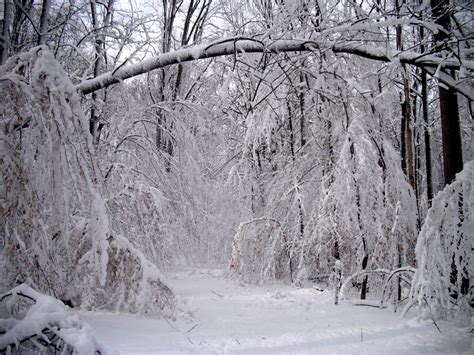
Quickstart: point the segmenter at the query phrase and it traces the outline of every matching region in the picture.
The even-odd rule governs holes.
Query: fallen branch
[[[379,301],[369,300],[354,300],[350,302],[353,304],[351,305],[358,306],[364,306],[378,308],[388,308],[385,306],[381,306]]]
[[[53,348],[55,352],[61,352],[65,353],[72,352],[79,354],[114,354],[115,352],[101,344],[94,336],[89,325],[80,321],[78,317],[70,314],[67,307],[59,300],[50,296],[39,293],[27,285],[22,284],[5,293],[0,296],[0,303],[8,299],[10,309],[16,302],[20,306],[24,305],[18,302],[23,298],[33,302],[22,319],[9,318],[0,320],[4,334],[0,334],[0,353],[23,352],[43,352],[49,347]]]

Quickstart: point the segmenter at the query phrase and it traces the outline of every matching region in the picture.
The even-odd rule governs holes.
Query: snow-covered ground
[[[169,282],[180,299],[180,311],[176,321],[158,318],[129,315],[91,312],[81,312],[80,317],[91,325],[100,340],[114,348],[122,354],[196,353],[209,354],[217,353],[266,354],[452,354],[460,353],[474,354],[473,334],[439,321],[440,333],[432,322],[418,322],[412,319],[402,318],[392,310],[353,306],[347,302],[334,306],[331,292],[321,292],[311,288],[297,288],[279,284],[256,286],[240,285],[236,281],[224,278],[221,271],[188,269],[169,274]]]

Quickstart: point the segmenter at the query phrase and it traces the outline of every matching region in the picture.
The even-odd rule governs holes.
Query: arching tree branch
[[[456,59],[446,59],[430,54],[424,54],[408,51],[391,51],[358,42],[328,43],[321,44],[316,41],[296,39],[292,40],[280,40],[263,42],[248,38],[237,37],[202,45],[179,49],[173,52],[165,53],[129,66],[122,67],[116,70],[78,84],[77,89],[84,94],[88,94],[129,78],[146,73],[152,70],[165,67],[170,65],[202,59],[211,58],[239,53],[273,53],[330,50],[336,53],[354,54],[361,57],[384,62],[399,62],[422,67],[458,69],[462,67],[474,71],[474,61],[460,61]],[[472,90],[467,94],[460,92],[465,96],[472,99]],[[453,83],[444,83],[449,86]]]

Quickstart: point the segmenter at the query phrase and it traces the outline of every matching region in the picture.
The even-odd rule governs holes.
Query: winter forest
[[[474,349],[474,88],[474,6],[467,0],[0,0],[0,354],[258,353],[366,354],[471,353]]]

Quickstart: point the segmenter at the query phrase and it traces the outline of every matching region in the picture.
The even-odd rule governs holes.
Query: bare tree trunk
[[[303,71],[300,71],[300,81],[299,94],[300,116],[300,144],[301,148],[306,144],[305,129],[305,120],[306,122],[305,113],[305,89],[306,85],[305,75]],[[304,61],[302,64],[303,68],[304,66]]]
[[[334,301],[335,305],[338,305],[339,301],[339,294],[341,289],[342,281],[342,267],[341,262],[339,258],[339,247],[337,241],[335,243],[335,256],[337,256],[335,260],[334,271],[334,291],[335,297]]]
[[[406,160],[408,179],[410,184],[415,191],[416,189],[416,184],[414,164],[414,145],[413,138],[411,101],[409,83],[407,78],[405,78],[404,83],[405,99],[406,131],[404,132],[406,139]]]
[[[455,175],[463,170],[462,146],[460,128],[460,122],[457,97],[456,91],[441,85],[439,87],[439,100],[441,120],[443,149],[443,159],[444,181],[445,185],[449,184],[455,179]],[[444,50],[447,44],[451,30],[450,13],[451,13],[449,0],[431,0],[432,14],[437,25],[441,26],[444,29],[439,31],[434,35],[436,50]],[[454,71],[449,71],[448,74],[454,77]]]
[[[360,299],[365,301],[367,293],[368,275],[365,275],[362,282],[361,286],[361,290]],[[362,237],[363,246],[364,250],[364,256],[362,262],[362,270],[364,270],[367,268],[368,260],[367,246],[364,237]]]
[[[445,185],[450,184],[455,178],[456,173],[459,173],[463,168],[462,145],[460,127],[460,121],[457,94],[455,90],[439,85],[439,100],[442,132],[444,183]],[[440,51],[445,50],[449,50],[448,44],[449,36],[451,32],[451,10],[449,0],[431,0],[432,14],[437,25],[441,26],[444,29],[439,31],[434,35],[435,43],[435,49]],[[459,285],[461,294],[467,294],[469,291],[469,275],[465,269],[465,276],[462,277],[461,285]],[[453,254],[453,261],[451,267],[451,282],[455,285],[459,271],[456,266]],[[459,217],[462,222],[464,218],[462,208],[462,196],[459,207]],[[451,69],[447,74],[455,79],[455,73]],[[454,290],[452,294],[453,298],[458,298],[457,290]]]
[[[30,22],[25,21],[26,15],[32,9],[34,0],[10,0],[15,5],[13,11],[13,22],[11,27],[10,38],[10,50],[15,53],[17,53],[23,50],[23,45],[29,42],[32,39],[27,37],[29,31],[25,31],[26,23]]]
[[[411,186],[415,187],[414,169],[413,158],[413,133],[411,127],[411,113],[410,90],[407,70],[406,65],[402,65],[404,71],[403,76],[403,95],[401,125],[400,137],[401,147],[401,163],[402,169],[407,176]],[[401,25],[396,25],[396,46],[399,51],[403,51],[402,26]],[[399,0],[396,0],[397,16],[399,16],[401,6]],[[405,0],[401,0],[401,4],[405,4]]]
[[[357,208],[357,221],[361,235],[362,242],[363,246],[363,256],[361,266],[363,271],[366,269],[368,264],[369,254],[366,241],[364,234],[361,214],[360,209],[361,205],[360,204],[360,191],[359,186],[356,181],[355,192],[355,200]],[[360,299],[365,300],[367,294],[368,274],[363,279],[361,287]],[[350,148],[351,158],[355,160],[355,145],[349,137],[350,143],[351,141]],[[355,170],[351,172],[355,175]]]
[[[2,35],[0,43],[0,65],[4,65],[8,57],[11,46],[10,28],[12,19],[13,11],[13,4],[12,0],[4,0],[4,16],[2,26]]]
[[[183,26],[183,30],[180,43],[182,47],[188,45],[191,40],[197,41],[202,34],[203,28],[209,9],[212,0],[189,0],[187,11]],[[157,114],[156,143],[158,149],[166,153],[165,160],[165,168],[167,172],[171,172],[171,159],[174,154],[175,149],[173,137],[173,121],[169,117],[164,110],[159,110]],[[184,65],[178,62],[176,76],[173,83],[168,71],[164,67],[160,71],[160,80],[158,88],[158,95],[161,102],[168,101],[175,102],[180,96],[183,82],[184,70]],[[164,0],[162,4],[163,8],[163,19],[162,54],[170,52],[173,36],[174,23],[178,12],[184,1],[174,0]],[[197,16],[193,23],[193,17],[197,12]],[[170,92],[164,89],[170,86]],[[176,109],[176,105],[172,105],[172,109]]]
[[[41,13],[40,20],[39,33],[37,41],[37,45],[45,44],[46,42],[48,27],[49,14],[51,5],[51,0],[43,0]]]
[[[418,127],[419,116],[418,91],[418,82],[415,78],[413,85],[413,91],[414,93],[412,103],[413,130],[412,134],[413,138],[413,147],[414,151],[413,155],[414,159],[414,189],[416,201],[417,213],[417,231],[419,232],[422,226],[422,222],[420,210],[421,202],[421,193],[420,188],[422,185],[421,173],[422,167],[421,146],[420,139],[420,133]]]
[[[457,96],[456,92],[451,89],[447,89],[443,86],[439,86],[440,110],[442,131],[443,153],[444,183],[446,185],[450,183],[455,179],[455,175],[463,169],[463,165],[462,148],[458,107]]]
[[[100,75],[102,68],[102,61],[104,54],[104,36],[100,33],[101,31],[99,21],[99,16],[97,10],[97,4],[96,0],[90,0],[91,18],[94,34],[94,58],[93,77],[95,78]],[[93,137],[94,144],[98,144],[100,139],[100,135],[103,124],[100,124],[98,93],[94,92],[92,95],[92,102],[90,115],[89,128],[90,132]],[[110,24],[114,0],[108,0],[106,11],[103,21],[102,27],[106,27]]]
[[[429,128],[428,100],[427,74],[425,70],[422,68],[421,79],[421,83],[422,87],[421,89],[423,108],[424,132],[425,158],[426,179],[427,189],[427,196],[428,206],[431,207],[431,203],[433,198],[432,175],[431,158],[431,148]]]
[[[288,117],[288,128],[290,136],[289,138],[290,142],[290,151],[293,164],[296,159],[296,151],[295,147],[296,145],[296,141],[293,123],[293,111],[289,101],[287,101]],[[298,209],[299,229],[300,239],[303,240],[304,236],[305,225],[304,220],[304,214],[301,200],[298,200]],[[293,276],[295,268],[293,264],[293,261],[289,253],[290,261],[290,278],[293,283]]]
[[[101,44],[98,31],[99,31],[98,19],[96,1],[92,0],[90,2],[91,13],[91,17],[94,34],[95,41],[94,42],[94,59],[93,76],[94,78],[98,76],[100,72],[100,62],[101,58],[100,54],[101,48]],[[99,119],[97,112],[97,105],[98,95],[95,91],[92,95],[92,102],[90,114],[89,127],[90,132],[93,138],[93,142],[96,143],[98,142],[97,137],[97,127]]]
[[[401,124],[400,129],[400,144],[401,164],[402,170],[406,176],[407,172],[406,145],[406,133],[405,135],[407,123],[406,106],[406,101],[405,101],[403,102],[402,103],[402,112],[400,124]]]
[[[299,101],[300,115],[300,148],[302,149],[306,143],[305,132],[305,96],[303,84],[306,82],[305,77],[303,71],[300,71],[300,83],[298,97]],[[305,229],[304,215],[302,206],[301,201],[298,201],[299,216],[300,228],[300,236],[303,241]],[[304,67],[304,61],[301,65]]]
[[[173,123],[168,121],[168,116],[163,109],[159,109],[157,114],[156,139],[156,144],[158,149],[165,153],[165,170],[170,173],[171,169],[171,158],[174,153],[174,147],[172,134],[173,128]],[[162,2],[163,14],[162,54],[170,52],[171,48],[173,28],[177,13],[183,1],[173,0],[165,0]],[[167,95],[166,88],[170,79],[168,76],[168,70],[165,68],[161,68],[160,73],[160,78],[158,88],[158,94],[160,102],[165,102],[167,99]],[[174,101],[178,95],[179,87],[181,84],[182,66],[178,71],[177,79],[174,86],[171,91],[171,100]],[[190,6],[193,6],[193,0],[191,0]]]
[[[431,146],[429,128],[428,84],[427,79],[427,73],[425,69],[421,67],[421,89],[422,111],[424,127],[424,135],[425,157],[426,189],[428,207],[431,207],[431,203],[433,198],[432,173],[431,158]],[[419,30],[420,42],[420,52],[424,53],[425,49],[425,30],[423,26],[420,26]],[[422,0],[419,1],[421,6]],[[424,15],[422,19],[425,17]]]

